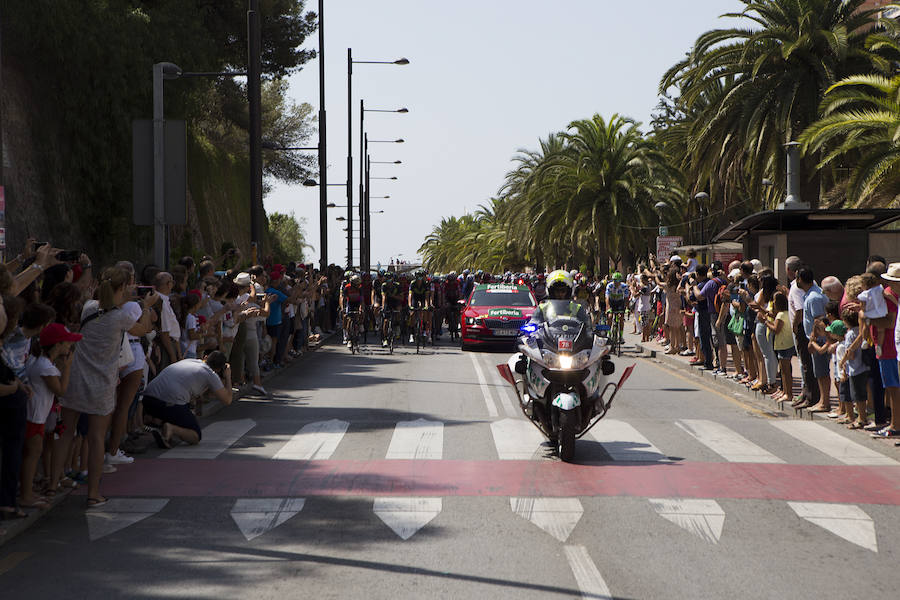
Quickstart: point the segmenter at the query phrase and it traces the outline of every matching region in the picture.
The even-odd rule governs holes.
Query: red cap
[[[282,271],[274,270],[269,274],[269,276],[272,281],[276,281],[281,279],[283,275]]]
[[[80,334],[71,332],[63,325],[59,323],[51,323],[42,330],[39,340],[41,346],[46,347],[52,346],[61,342],[75,342],[79,341],[84,337]]]
[[[203,295],[201,291],[197,289],[192,289],[187,292],[187,294],[194,295],[195,295],[199,298],[202,298]]]
[[[280,264],[275,264],[271,267],[273,272],[278,272],[282,273],[286,272],[286,268],[284,265]]]

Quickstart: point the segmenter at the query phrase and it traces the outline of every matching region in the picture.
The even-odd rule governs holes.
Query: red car
[[[519,334],[520,327],[531,318],[537,303],[533,294],[527,285],[503,284],[481,284],[476,286],[469,298],[461,315],[461,349],[468,350],[475,346],[492,345],[512,345]]]

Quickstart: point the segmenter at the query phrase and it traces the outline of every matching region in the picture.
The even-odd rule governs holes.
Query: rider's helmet
[[[548,294],[551,299],[571,299],[574,286],[574,281],[572,275],[562,270],[555,270],[547,276],[547,288]]]
[[[353,274],[352,276],[351,274],[349,281],[351,285],[355,286],[360,284],[361,283],[361,279],[359,275],[357,274]]]
[[[458,276],[457,275],[456,271],[452,271],[447,275],[448,279],[454,279]]]
[[[426,274],[424,270],[417,270],[414,275],[415,279],[424,279],[426,275]]]
[[[389,282],[394,280],[394,274],[392,271],[388,271],[384,273],[385,280]]]
[[[384,277],[386,273],[387,272],[383,269],[379,269],[378,274],[380,276]]]
[[[612,274],[611,279],[615,282],[621,282],[623,278],[622,274],[617,271]]]
[[[464,269],[463,271],[463,275],[468,276],[470,274],[470,270],[468,269]]]
[[[570,271],[569,270],[569,274],[574,278],[578,273],[578,271],[574,269]]]

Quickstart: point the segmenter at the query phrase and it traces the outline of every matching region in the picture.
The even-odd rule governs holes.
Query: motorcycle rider
[[[562,270],[557,270],[550,273],[546,279],[547,285],[548,299],[541,302],[535,310],[531,318],[531,322],[539,325],[562,317],[573,318],[583,322],[588,330],[592,329],[591,320],[583,306],[577,302],[573,301],[573,294],[575,287],[574,279],[570,273]]]

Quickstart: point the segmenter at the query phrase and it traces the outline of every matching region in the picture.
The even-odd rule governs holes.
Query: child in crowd
[[[32,508],[48,508],[48,503],[45,497],[35,496],[33,490],[35,473],[42,453],[45,424],[50,414],[55,396],[63,396],[67,391],[73,356],[71,348],[74,343],[82,339],[81,335],[69,331],[64,325],[53,323],[44,328],[40,335],[40,354],[31,358],[26,368],[32,391],[27,404],[27,424],[21,475],[21,506]]]
[[[868,424],[868,413],[867,402],[868,396],[867,385],[870,367],[862,360],[862,349],[864,338],[860,333],[858,312],[851,310],[845,310],[842,314],[842,320],[848,327],[844,342],[846,346],[841,362],[845,366],[849,382],[849,391],[850,399],[856,410],[856,420],[849,420],[847,425],[848,429],[864,429]],[[852,416],[852,408],[847,414]]]
[[[197,358],[197,350],[198,342],[202,336],[200,332],[197,312],[200,306],[200,296],[193,293],[189,293],[183,298],[184,318],[182,325],[182,336],[181,343],[184,358]]]
[[[788,312],[788,297],[780,291],[775,293],[773,300],[774,316],[767,316],[765,325],[773,333],[773,346],[781,373],[782,389],[772,399],[793,402],[793,379],[791,359],[796,355]]]
[[[884,297],[884,289],[876,275],[867,272],[860,276],[861,282],[865,289],[857,295],[867,319],[875,319],[885,317],[888,311]]]
[[[640,280],[639,287],[636,294],[637,298],[635,306],[635,313],[636,321],[641,329],[642,341],[645,342],[649,341],[651,334],[652,321],[651,314],[652,308],[649,282],[646,275],[641,275]]]
[[[825,329],[830,341],[829,346],[833,355],[832,360],[833,380],[838,393],[839,406],[836,412],[829,413],[829,417],[838,419],[838,423],[845,424],[853,422],[853,409],[850,396],[850,383],[844,358],[847,350],[846,338],[847,328],[845,323],[841,320],[833,320]]]

